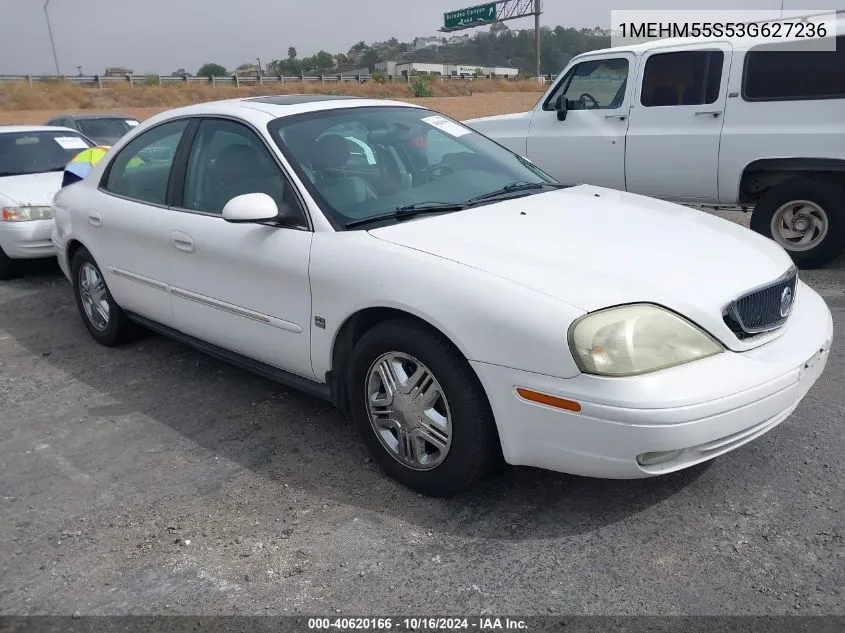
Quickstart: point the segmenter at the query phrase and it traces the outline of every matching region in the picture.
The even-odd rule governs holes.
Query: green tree
[[[317,70],[324,71],[332,69],[335,64],[335,60],[330,53],[323,50],[320,50],[314,57],[314,65]]]
[[[296,59],[297,55],[297,51],[295,47],[289,47],[287,52],[288,56],[288,59],[292,60]]]
[[[219,77],[228,75],[225,67],[219,64],[213,63],[205,63],[197,72],[197,76],[202,77]]]

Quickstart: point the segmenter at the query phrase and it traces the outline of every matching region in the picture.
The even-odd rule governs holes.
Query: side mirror
[[[566,119],[568,103],[566,98],[562,94],[557,97],[554,105],[556,112],[558,121],[562,121]]]
[[[264,193],[251,193],[237,196],[228,201],[222,211],[222,216],[226,221],[234,223],[244,223],[274,221],[280,218],[280,210],[274,200],[268,195]]]

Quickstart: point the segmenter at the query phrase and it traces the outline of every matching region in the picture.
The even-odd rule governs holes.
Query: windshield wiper
[[[491,199],[516,192],[534,190],[550,187],[555,189],[559,189],[565,186],[557,183],[539,182],[531,182],[519,181],[506,185],[500,189],[470,198],[467,202],[471,204],[479,201]]]
[[[390,211],[365,218],[353,220],[345,224],[345,228],[351,228],[381,221],[393,219],[401,220],[422,215],[442,213],[466,209],[468,205],[464,203],[428,202],[410,204],[397,207]]]

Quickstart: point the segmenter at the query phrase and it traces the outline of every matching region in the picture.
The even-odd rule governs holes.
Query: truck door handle
[[[716,111],[699,111],[695,113],[695,116],[701,116],[710,115],[714,117],[714,118],[719,116],[722,112],[723,111],[714,110]]]
[[[188,235],[178,231],[173,231],[171,234],[171,239],[175,248],[184,252],[192,253],[195,249],[193,239]]]
[[[101,216],[97,213],[93,211],[88,213],[88,222],[93,226],[97,226],[97,227],[102,225],[102,221]]]
[[[627,117],[629,115],[621,114],[609,114],[604,116],[607,119],[611,119],[615,118],[624,121]]]

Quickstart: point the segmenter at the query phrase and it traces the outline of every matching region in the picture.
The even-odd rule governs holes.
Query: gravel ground
[[[25,278],[0,284],[0,590],[1,614],[421,614],[845,614],[845,473],[842,462],[845,451],[845,347],[837,338],[826,373],[789,420],[757,441],[711,463],[674,475],[642,481],[603,481],[512,467],[472,492],[450,500],[425,499],[386,478],[367,457],[350,422],[325,403],[241,371],[167,339],[151,335],[131,345],[109,350],[92,342],[75,311],[70,287],[53,263],[33,267]],[[838,329],[845,327],[845,257],[832,266],[802,276],[828,300]]]

